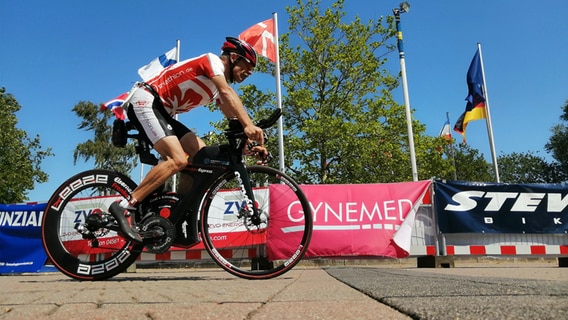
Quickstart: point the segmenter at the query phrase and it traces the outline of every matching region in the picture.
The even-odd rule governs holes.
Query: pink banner
[[[302,188],[310,203],[314,220],[314,229],[312,239],[306,257],[351,257],[360,256],[401,258],[408,256],[412,226],[415,212],[432,182],[428,181],[381,184],[325,185],[303,185]],[[278,186],[271,187],[270,193],[271,201],[271,214],[275,214],[273,208],[282,208],[289,219],[270,219],[268,242],[269,248],[285,247],[286,237],[294,236],[293,230],[298,223],[294,219],[294,213],[301,209],[297,203],[291,203],[283,197],[273,195],[277,194]],[[279,257],[279,252],[269,252],[272,256]]]

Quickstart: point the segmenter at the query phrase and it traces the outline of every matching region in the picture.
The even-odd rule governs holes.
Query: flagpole
[[[485,100],[485,104],[486,120],[487,127],[489,140],[492,157],[494,170],[496,178],[496,182],[499,183],[500,179],[497,160],[494,143],[493,133],[490,114],[489,101],[486,82],[485,77],[483,60],[482,55],[481,44],[477,43],[479,53],[479,57],[481,66],[481,70],[483,82],[483,88]]]
[[[277,13],[275,11],[273,14],[274,28],[274,38],[276,61],[275,65],[276,81],[276,88],[277,108],[282,109],[281,85],[280,72],[279,42]],[[283,115],[278,120],[277,126],[278,130],[278,141],[279,163],[279,167],[280,171],[285,172],[284,146],[283,139]]]
[[[401,69],[402,86],[405,106],[408,136],[410,154],[411,166],[413,181],[418,181],[418,176],[416,159],[414,141],[412,123],[412,118],[410,106],[406,71],[405,60],[405,55],[403,47],[403,41],[400,14],[403,13],[408,12],[410,5],[406,2],[401,3],[399,8],[394,8],[393,11],[395,18],[397,33],[397,44],[399,53],[399,57]]]
[[[176,62],[179,62],[180,60],[180,41],[178,38],[176,41]],[[173,178],[172,176],[172,192],[176,192],[177,188],[177,174],[174,174]],[[175,114],[174,117],[175,120],[178,120],[178,114]]]
[[[453,169],[453,176],[455,182],[457,179],[457,170],[455,160],[455,152],[453,140],[450,135],[450,154],[452,159]],[[447,119],[447,123],[450,124],[449,113],[450,112],[446,112]]]

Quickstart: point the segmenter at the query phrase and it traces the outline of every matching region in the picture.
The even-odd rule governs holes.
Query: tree
[[[80,101],[72,110],[82,119],[78,128],[87,131],[93,131],[94,137],[83,143],[78,144],[73,155],[75,164],[80,159],[87,161],[94,158],[95,168],[114,170],[128,175],[136,165],[137,157],[134,144],[127,144],[125,148],[114,147],[111,141],[112,135],[112,127],[109,123],[114,116],[111,111],[107,110],[101,112],[100,107],[91,102]]]
[[[287,8],[290,16],[289,24],[291,33],[284,34],[280,43],[283,60],[283,75],[287,80],[283,84],[288,94],[284,99],[285,120],[288,133],[286,143],[291,161],[286,164],[293,169],[300,181],[315,183],[363,182],[375,173],[379,167],[383,168],[379,174],[383,176],[391,176],[389,170],[384,170],[388,162],[391,169],[401,160],[400,148],[392,147],[400,138],[384,129],[399,125],[398,116],[400,107],[393,103],[389,91],[396,86],[396,78],[380,69],[387,59],[383,57],[394,49],[386,41],[393,35],[393,31],[383,26],[383,18],[365,25],[357,18],[349,24],[345,24],[340,20],[346,15],[342,11],[344,1],[338,1],[320,14],[319,1],[308,0],[305,4],[299,0],[296,8]],[[304,44],[292,47],[290,41],[294,33]],[[376,92],[383,88],[383,98],[376,99]],[[365,174],[357,174],[366,169],[371,169]],[[356,176],[358,181],[353,181]]]
[[[568,107],[568,99],[562,109],[563,112],[559,119],[565,123],[558,124],[553,126],[551,130],[552,134],[549,141],[545,146],[545,150],[552,154],[552,157],[557,161],[559,166],[563,172],[565,176],[568,175]]]
[[[50,148],[42,149],[39,134],[34,139],[30,139],[25,131],[16,128],[17,121],[16,112],[22,108],[15,98],[2,87],[0,91],[0,129],[0,182],[0,203],[18,203],[27,200],[28,190],[32,190],[36,183],[42,183],[48,181],[49,176],[45,172],[41,170],[41,163],[47,156],[53,156]]]
[[[565,181],[566,177],[561,173],[561,169],[557,164],[547,162],[544,158],[537,156],[531,151],[524,153],[520,153],[514,152],[510,154],[499,156],[498,161],[500,176],[502,182],[507,183],[521,184],[524,183],[557,183]]]
[[[283,84],[287,93],[283,98],[284,117],[286,133],[286,164],[298,180],[307,183],[359,183],[405,181],[412,180],[410,165],[405,109],[393,100],[390,92],[398,86],[398,78],[385,69],[386,57],[396,49],[392,40],[395,34],[393,18],[389,17],[363,23],[357,16],[349,23],[344,23],[343,0],[338,0],[322,12],[318,0],[298,1],[296,7],[288,7],[290,32],[283,35],[280,40]],[[435,139],[421,137],[426,128],[417,121],[413,122],[417,152],[422,158],[421,165],[433,159],[442,163],[441,155],[435,151]],[[421,169],[422,177],[431,177]],[[300,44],[293,45],[294,40]]]
[[[482,154],[480,154],[479,150],[472,148],[468,145],[463,143],[455,145],[455,159],[457,180],[465,181],[486,182],[496,180],[492,167],[484,158]]]

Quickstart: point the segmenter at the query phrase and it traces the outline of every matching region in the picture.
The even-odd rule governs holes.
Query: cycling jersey
[[[152,85],[162,99],[164,106],[170,115],[186,112],[198,106],[208,104],[216,99],[218,92],[211,78],[215,76],[224,74],[224,67],[221,60],[218,56],[211,53],[207,53],[198,57],[179,62],[165,69],[155,77],[146,82]]]

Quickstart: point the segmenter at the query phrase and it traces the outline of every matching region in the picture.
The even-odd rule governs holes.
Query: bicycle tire
[[[313,228],[313,223],[309,202],[299,186],[293,179],[276,169],[262,166],[251,166],[247,168],[250,180],[252,181],[257,208],[262,212],[262,221],[255,223],[248,217],[239,217],[239,210],[246,207],[247,199],[239,181],[240,177],[236,172],[226,171],[210,187],[201,205],[200,214],[201,237],[205,247],[211,257],[221,268],[238,277],[248,279],[270,279],[281,275],[292,269],[303,257],[308,248]]]
[[[125,175],[112,171],[95,169],[82,172],[75,175],[66,181],[56,190],[47,203],[42,220],[41,230],[43,246],[51,263],[64,274],[74,279],[91,281],[108,279],[126,270],[138,258],[144,245],[131,243],[116,232],[103,227],[93,232],[97,240],[84,239],[80,232],[76,230],[76,226],[84,222],[89,215],[105,215],[111,203],[129,195],[137,185]]]

